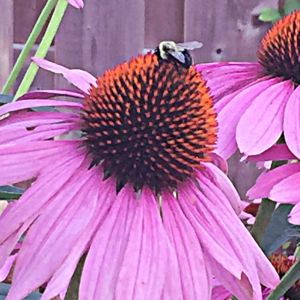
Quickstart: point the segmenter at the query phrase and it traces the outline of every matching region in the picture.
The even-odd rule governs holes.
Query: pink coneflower
[[[218,113],[219,135],[217,146],[217,152],[225,158],[229,157],[238,149],[247,155],[256,155],[266,150],[276,143],[283,133],[289,149],[300,158],[300,134],[299,125],[300,111],[299,107],[300,89],[298,85],[300,81],[300,11],[296,11],[278,22],[271,28],[263,39],[258,50],[258,62],[231,62],[224,62],[198,65],[197,69],[202,72],[213,92],[216,102],[216,109]]]
[[[289,222],[296,224],[300,224],[300,162],[298,162],[296,157],[290,152],[286,145],[282,144],[274,146],[260,155],[247,158],[251,161],[287,160],[291,160],[291,162],[264,173],[257,179],[256,184],[246,193],[250,199],[260,198],[269,198],[280,203],[287,203],[296,205],[291,211],[289,217]]]
[[[92,75],[80,70],[71,70],[43,60],[35,60],[44,68],[63,75],[84,92],[48,91],[31,92],[16,102],[1,107],[0,184],[10,184],[31,179],[35,180],[18,201],[8,206],[0,218],[0,263],[4,262],[21,236],[25,236],[16,261],[12,285],[7,300],[18,300],[46,282],[43,300],[64,294],[80,258],[86,256],[80,284],[79,299],[211,299],[212,277],[216,277],[231,293],[242,299],[261,299],[260,283],[273,289],[278,282],[278,275],[237,216],[240,211],[240,199],[228,178],[213,162],[213,149],[216,139],[217,123],[208,89],[194,66],[186,67],[175,60],[161,59],[158,54],[147,53],[109,70],[96,80]],[[33,111],[28,109],[46,106],[64,109],[50,111]],[[45,98],[67,96],[75,100],[65,101]],[[55,138],[64,134],[69,135],[63,140]]]
[[[68,0],[69,4],[75,7],[76,8],[83,8],[84,6],[84,1],[82,0]]]
[[[296,261],[294,256],[288,256],[284,253],[279,251],[272,254],[269,258],[281,279],[293,265]],[[214,280],[213,283],[214,284],[212,292],[212,300],[231,300],[233,295],[216,280]],[[299,299],[295,297],[299,296],[300,279],[293,286],[293,287],[288,290],[284,296],[279,298],[278,300],[291,299]],[[269,288],[262,287],[262,300],[267,300],[272,292],[273,291]]]

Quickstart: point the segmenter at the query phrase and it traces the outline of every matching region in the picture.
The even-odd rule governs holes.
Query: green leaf
[[[6,283],[0,283],[0,300],[5,299],[9,291],[11,285]],[[38,300],[40,299],[42,295],[38,292],[34,292],[32,293],[23,299],[26,300]]]
[[[284,276],[281,280],[281,281],[274,291],[271,293],[267,299],[268,300],[277,300],[287,292],[300,277],[300,261],[297,261],[289,270]]]
[[[24,189],[19,188],[12,186],[1,186],[0,189],[0,199],[3,200],[12,200],[17,199],[21,196],[24,191]]]
[[[11,102],[13,98],[13,96],[4,94],[0,94],[0,104],[3,104]]]
[[[265,22],[274,22],[280,19],[281,17],[281,16],[278,10],[270,8],[263,9],[259,16],[259,20]]]
[[[80,260],[73,275],[70,283],[68,287],[67,294],[66,292],[65,300],[68,300],[79,299],[79,288],[81,276],[83,270],[84,264],[86,257],[86,255],[83,255]]]
[[[254,238],[260,247],[261,247],[262,241],[267,227],[272,217],[276,204],[275,202],[270,200],[271,199],[263,198],[256,216],[255,222],[252,228],[251,233]]]
[[[300,226],[293,225],[288,222],[288,216],[293,206],[288,204],[280,204],[276,209],[273,214],[270,222],[268,225],[262,240],[262,248],[267,255],[273,252],[286,242],[294,238],[300,238]]]
[[[287,15],[294,11],[295,10],[299,10],[300,8],[300,2],[297,0],[287,0],[284,6],[284,14]]]

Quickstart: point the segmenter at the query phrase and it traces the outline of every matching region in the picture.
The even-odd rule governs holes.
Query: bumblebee
[[[173,41],[162,41],[155,50],[155,52],[158,56],[161,59],[166,60],[170,60],[175,62],[179,62],[181,64],[185,67],[188,68],[192,65],[193,61],[191,56],[188,50],[192,50],[194,49],[201,48],[203,44],[199,42],[196,41],[184,43],[176,43]]]

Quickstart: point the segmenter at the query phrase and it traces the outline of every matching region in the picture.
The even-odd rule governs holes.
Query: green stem
[[[261,203],[256,217],[255,222],[251,231],[252,236],[253,236],[257,243],[261,246],[264,234],[269,223],[272,217],[272,215],[274,211],[276,203],[266,198],[264,199],[263,199]]]
[[[255,222],[251,231],[251,233],[253,237],[261,248],[262,242],[267,226],[269,223],[272,217],[276,204],[275,202],[269,199],[265,198],[266,199],[263,199],[256,216]],[[283,165],[286,164],[286,161],[273,161],[271,166],[271,170]],[[278,143],[282,142],[283,136],[281,136],[278,142]]]
[[[44,58],[46,55],[56,34],[63,17],[68,4],[67,0],[58,0],[58,1],[52,16],[46,31],[36,53],[35,52],[35,57]],[[29,89],[36,75],[38,70],[38,66],[32,62],[29,67],[17,91],[13,101],[14,101],[18,98],[26,93]]]
[[[2,94],[8,94],[10,90],[15,82],[23,66],[25,61],[29,54],[34,44],[49,16],[53,10],[57,1],[58,0],[49,0],[46,4],[36,22],[18,58],[5,84],[2,90]]]

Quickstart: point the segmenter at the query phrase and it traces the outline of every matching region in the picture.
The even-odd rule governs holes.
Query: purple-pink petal
[[[13,127],[26,128],[31,127],[35,127],[40,125],[44,125],[48,124],[48,125],[65,122],[72,121],[79,121],[79,115],[74,113],[68,112],[34,112],[22,111],[13,114],[8,118],[6,118],[0,121],[0,133],[4,129]]]
[[[171,246],[175,249],[177,261],[177,267],[174,271],[172,267],[175,264],[170,264],[169,274],[175,274],[172,276],[168,276],[165,289],[164,295],[166,299],[172,299],[176,298],[183,299],[211,299],[211,271],[208,264],[207,264],[200,244],[194,230],[178,204],[177,200],[169,194],[163,196],[163,215],[164,225],[171,242]],[[176,293],[172,292],[171,286],[182,285]],[[175,272],[178,267],[179,272]],[[180,280],[183,276],[185,280]]]
[[[285,178],[279,182],[274,184],[274,185],[270,192],[270,198],[273,199],[278,202],[283,203],[288,203],[295,204],[299,202],[300,202],[300,171],[291,175],[289,177],[286,171],[285,174]],[[297,165],[299,165],[298,162]]]
[[[81,235],[86,233],[85,229],[92,218],[94,214],[97,203],[97,194],[98,188],[96,183],[99,179],[94,175],[92,171],[89,172],[86,164],[83,164],[78,173],[65,184],[63,189],[52,198],[47,204],[43,212],[30,228],[27,233],[21,248],[19,252],[13,276],[13,283],[9,293],[7,299],[17,299],[22,298],[45,282],[47,282],[67,257]]]
[[[60,107],[65,107],[77,109],[83,108],[82,104],[80,103],[67,101],[49,100],[40,99],[36,99],[34,100],[30,100],[18,101],[11,103],[9,103],[0,107],[0,121],[4,115],[8,113],[14,112],[19,110],[28,109],[32,108],[49,106]]]
[[[64,296],[72,276],[81,257],[89,247],[90,242],[93,237],[95,232],[98,228],[114,202],[116,200],[113,196],[115,191],[115,182],[112,180],[108,180],[104,182],[99,182],[99,178],[104,175],[96,172],[94,176],[96,176],[96,188],[93,196],[97,197],[94,203],[94,213],[85,229],[85,233],[79,237],[66,258],[57,271],[53,275],[48,283],[45,291],[42,296],[42,300],[47,299],[51,299],[58,295]],[[112,201],[107,201],[108,198]]]
[[[7,181],[6,177],[12,177],[13,174],[19,180],[22,174],[24,179],[30,178],[20,166],[20,162],[23,162],[23,166],[27,167],[25,161],[29,161],[32,170],[34,164],[40,165],[34,170],[39,172],[38,178],[16,203],[13,208],[6,213],[0,216],[0,246],[12,234],[18,230],[26,220],[38,215],[41,208],[49,202],[52,198],[78,169],[81,164],[84,157],[82,153],[78,150],[78,143],[70,143],[59,141],[46,141],[42,142],[35,142],[44,145],[37,149],[44,155],[47,155],[47,146],[55,152],[55,155],[49,153],[50,160],[43,158],[37,158],[34,154],[34,150],[39,145],[35,145],[34,149],[30,149],[30,143],[24,145],[23,148],[15,147],[11,151],[13,154],[13,151],[19,155],[19,159],[14,165],[8,158],[5,167],[6,176],[3,176],[3,181]],[[20,155],[21,150],[28,155]],[[6,151],[2,146],[0,150]],[[1,164],[4,160],[0,159]],[[50,147],[51,143],[55,144]],[[33,173],[31,175],[38,175]]]
[[[247,159],[245,160],[252,162],[277,161],[276,160],[280,161],[281,160],[289,160],[296,159],[295,155],[290,151],[286,144],[276,144],[267,150],[257,155],[247,156],[243,157],[243,160]]]
[[[71,83],[75,86],[77,87],[85,93],[88,93],[89,89],[90,89],[91,85],[95,85],[96,81],[96,79],[94,76],[87,72],[79,69],[69,69],[60,65],[54,63],[40,58],[35,57],[31,59],[40,67],[46,70],[50,71],[54,73],[61,74]]]
[[[236,137],[238,146],[241,152],[247,155],[256,155],[266,150],[276,143],[283,131],[283,119],[285,106],[293,88],[291,81],[284,81],[273,85],[258,95],[242,116],[237,126]]]
[[[8,276],[11,269],[16,258],[17,254],[16,254],[9,256],[5,262],[5,263],[0,269],[0,282],[4,281],[7,277]]]
[[[199,183],[200,191],[191,185],[192,193],[187,190],[181,191],[183,198],[179,200],[180,205],[191,222],[201,242],[206,253],[207,261],[211,264],[213,272],[224,286],[233,294],[240,294],[247,298],[249,294],[253,294],[253,299],[260,299],[260,282],[266,286],[275,287],[279,280],[278,275],[268,260],[254,241],[249,233],[237,216],[223,192],[209,179],[203,176],[199,178]],[[219,258],[217,249],[221,244],[226,254]],[[215,238],[211,241],[204,233],[205,231]],[[240,268],[240,273],[234,273],[236,267]],[[237,284],[232,287],[233,278]],[[190,203],[184,201],[184,199],[190,199]],[[214,214],[218,210],[218,217]],[[241,266],[236,266],[238,261]]]
[[[269,197],[273,186],[277,184],[286,178],[298,172],[300,172],[300,163],[293,163],[291,164],[287,164],[283,166],[274,169],[261,175],[257,180],[254,186],[247,192],[247,196],[251,199],[255,199],[260,198]]]
[[[279,278],[277,273],[254,240],[253,239],[249,232],[241,222],[236,213],[233,211],[229,201],[224,201],[227,195],[223,198],[223,193],[221,189],[213,184],[208,178],[203,176],[199,177],[199,181],[202,193],[207,197],[208,202],[211,201],[210,206],[208,203],[197,201],[198,207],[200,209],[200,204],[206,210],[208,215],[211,214],[213,219],[217,222],[216,228],[220,226],[221,239],[227,236],[227,244],[229,240],[228,249],[232,248],[233,251],[244,265],[244,273],[249,279],[254,289],[257,275],[262,284],[273,288],[277,285]],[[216,217],[213,211],[216,210],[224,216]],[[253,265],[249,263],[252,259],[255,263]],[[253,269],[253,266],[257,268],[258,272]],[[212,209],[212,204],[216,206]],[[244,253],[248,251],[247,255]],[[246,256],[250,253],[249,257]]]
[[[56,159],[64,155],[69,155],[70,149],[74,149],[78,143],[58,141],[37,141],[35,142],[20,143],[17,148],[14,144],[0,145],[0,185],[7,185],[27,180],[35,177],[44,169],[48,167],[50,161],[55,162]]]
[[[25,94],[19,98],[18,97],[18,101],[21,100],[40,99],[47,99],[59,96],[77,98],[84,98],[84,93],[80,92],[71,91],[65,90],[39,90],[35,91],[30,91]]]
[[[56,112],[33,112],[21,111],[14,114],[10,117],[0,121],[0,144],[11,143],[22,143],[26,141],[31,141],[44,140],[69,132],[69,131],[79,129],[80,124],[80,120],[78,115],[72,113]]]
[[[218,114],[217,120],[219,125],[218,128],[217,152],[223,157],[227,160],[236,150],[236,129],[241,117],[254,100],[264,91],[279,80],[271,79],[269,80],[259,81],[255,83],[244,89],[229,101]]]
[[[289,216],[289,222],[296,225],[300,225],[300,203],[297,203],[293,208],[290,213]]]
[[[206,167],[206,171],[205,176],[207,177],[220,189],[228,200],[232,207],[238,216],[242,211],[244,206],[244,205],[239,196],[234,186],[228,177],[217,167],[214,164],[210,163],[204,163],[202,164]],[[201,171],[198,171],[197,174],[200,178],[201,176]]]
[[[214,97],[214,101],[217,102],[223,99],[226,95],[231,94],[249,84],[255,81],[258,77],[259,72],[261,68],[259,64],[255,63],[240,63],[220,62],[218,63],[200,64],[196,66],[197,70],[200,71],[204,78],[204,79],[208,81],[208,85],[210,88]]]
[[[32,129],[14,127],[10,127],[5,130],[1,130],[3,134],[0,138],[0,144],[7,144],[11,143],[11,144],[27,142],[50,139],[67,133],[73,130],[77,130],[80,128],[78,122],[65,122],[63,123],[47,125],[42,125]]]
[[[68,0],[69,4],[75,7],[76,8],[82,8],[84,7],[84,3],[83,0]]]
[[[166,236],[163,228],[157,204],[153,195],[148,191],[143,191],[138,200],[130,187],[125,187],[119,194],[110,211],[101,225],[93,240],[85,262],[81,281],[79,298],[84,299],[123,299],[125,294],[127,299],[160,299],[166,275],[166,271],[168,260],[168,252]],[[97,268],[93,267],[97,264]]]
[[[284,134],[286,143],[291,151],[299,158],[300,158],[300,87],[297,87],[290,97],[288,101],[285,109],[284,118]]]
[[[232,297],[231,293],[222,286],[218,285],[216,286],[214,286],[212,291],[212,295],[211,299],[214,300],[228,300]]]

